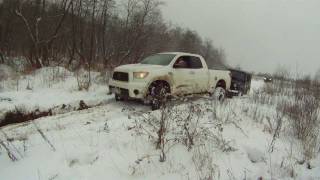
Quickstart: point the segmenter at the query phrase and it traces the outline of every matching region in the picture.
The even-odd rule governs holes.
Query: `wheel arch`
[[[214,88],[221,87],[226,90],[226,81],[222,79],[221,79],[216,83],[216,87]]]

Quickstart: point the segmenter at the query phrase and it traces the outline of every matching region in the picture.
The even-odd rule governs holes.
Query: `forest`
[[[109,70],[119,65],[139,62],[144,57],[154,53],[172,51],[180,51],[201,54],[210,66],[224,66],[225,56],[223,49],[215,47],[211,39],[203,38],[196,32],[188,28],[176,26],[164,20],[162,16],[161,8],[166,4],[157,0],[124,0],[120,1],[112,0],[3,0],[0,6],[0,63],[11,64],[13,59],[23,59],[25,64],[26,69],[32,70],[47,66],[64,66],[71,70],[82,68],[89,70],[94,69],[99,71],[108,69]]]

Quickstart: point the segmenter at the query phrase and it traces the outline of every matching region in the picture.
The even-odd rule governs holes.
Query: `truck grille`
[[[120,72],[114,72],[113,74],[113,78],[114,80],[128,82],[129,81],[129,77],[128,73]]]

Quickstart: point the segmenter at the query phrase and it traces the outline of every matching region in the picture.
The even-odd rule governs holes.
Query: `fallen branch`
[[[53,151],[56,151],[55,147],[53,145],[43,132],[37,125],[33,120],[32,122],[34,125],[36,129],[44,140],[49,144]]]

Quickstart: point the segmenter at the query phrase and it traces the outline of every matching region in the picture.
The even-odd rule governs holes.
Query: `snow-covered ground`
[[[108,101],[100,106],[80,111],[76,111],[38,119],[32,122],[6,126],[0,129],[0,179],[15,179],[28,180],[41,179],[60,180],[99,179],[161,179],[165,180],[208,179],[269,179],[320,179],[320,160],[319,156],[310,161],[311,169],[304,162],[298,163],[303,159],[299,143],[290,134],[285,127],[273,143],[273,126],[277,114],[275,105],[259,104],[251,98],[265,85],[261,80],[252,80],[252,91],[250,95],[239,98],[228,99],[222,105],[207,98],[200,98],[196,100],[184,102],[170,108],[164,113],[160,111],[150,112],[148,108],[138,103],[132,102],[115,102],[112,97],[106,95],[106,85],[95,83],[93,88],[88,91],[78,91],[71,75],[64,82],[54,83],[49,87],[41,87],[41,83],[33,86],[33,90],[10,91],[6,90],[0,93],[0,97],[13,99],[11,103],[22,104],[28,107],[37,106],[49,107],[81,100]],[[156,148],[159,126],[161,119],[166,119],[164,136],[162,140],[163,150]],[[49,96],[58,100],[49,100],[45,102]],[[161,157],[165,154],[164,162],[160,162]],[[189,137],[193,137],[193,145],[191,145]],[[10,106],[1,103],[1,108]],[[34,99],[41,94],[42,98]],[[40,76],[35,75],[36,80]]]
[[[78,82],[75,74],[61,67],[46,67],[24,76],[19,76],[15,74],[9,69],[2,66],[3,72],[9,78],[0,82],[0,120],[4,113],[17,108],[27,111],[33,111],[38,108],[41,111],[46,111],[57,106],[68,105],[75,107],[79,105],[79,101],[82,100],[89,105],[95,105],[104,103],[112,97],[107,95],[108,91],[108,87],[99,73],[93,72],[91,73],[93,81],[91,86],[88,91],[84,90],[79,91]]]

